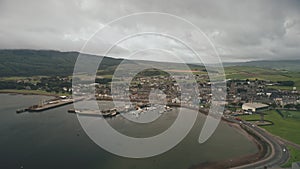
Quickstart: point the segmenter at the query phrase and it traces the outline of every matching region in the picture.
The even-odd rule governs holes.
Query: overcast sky
[[[178,0],[167,1],[165,0],[137,0],[127,1],[121,0],[115,1],[105,0],[74,0],[70,1],[54,0],[0,0],[0,48],[5,49],[27,48],[30,49],[51,49],[65,51],[79,51],[90,37],[100,28],[109,22],[123,16],[138,12],[162,12],[172,14],[186,19],[194,24],[206,34],[216,47],[223,61],[237,61],[287,59],[300,59],[300,1],[276,0],[265,1],[261,0],[242,1],[238,0],[214,1],[188,0],[190,1]],[[132,25],[129,27],[114,27],[114,32],[131,31]],[[122,57],[123,52],[128,54],[126,47],[119,46],[119,53],[118,57]],[[103,38],[101,44],[96,47],[100,47],[109,45],[110,41]],[[141,45],[143,39],[137,39],[133,45]],[[161,57],[153,55],[153,60],[159,60]],[[174,32],[182,29],[181,28],[174,28]],[[114,33],[106,35],[109,39]],[[140,23],[136,23],[135,27],[139,27]],[[142,25],[151,27],[152,25]]]

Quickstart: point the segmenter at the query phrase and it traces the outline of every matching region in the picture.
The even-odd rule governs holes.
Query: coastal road
[[[245,127],[246,127],[252,131],[258,136],[268,143],[268,144],[270,148],[266,156],[262,160],[249,164],[244,165],[242,166],[234,167],[234,169],[263,169],[264,167],[271,168],[280,168],[280,165],[284,164],[289,159],[289,155],[287,147],[283,144],[277,138],[266,132],[262,129],[248,122],[235,120],[236,119],[229,118],[231,119],[226,119],[239,124]]]

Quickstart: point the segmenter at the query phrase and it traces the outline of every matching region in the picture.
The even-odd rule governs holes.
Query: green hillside
[[[79,53],[77,52],[63,52],[48,50],[0,50],[0,77],[23,76],[67,76],[72,75],[75,63]],[[121,61],[121,59],[116,59],[105,57],[101,63],[101,68],[105,69],[106,68],[112,66],[118,65]]]
[[[271,60],[253,61],[247,62],[229,63],[224,63],[225,68],[226,67],[233,66],[242,66],[253,67],[257,67],[266,69],[266,68],[270,69],[281,70],[293,71],[300,72],[300,61],[299,59],[297,60]]]
[[[49,50],[0,50],[0,76],[2,79],[37,76],[68,76],[72,75],[75,63],[79,53],[77,52],[64,52]],[[229,66],[225,64],[226,79],[257,79],[275,81],[273,82],[282,81],[293,81],[295,85],[291,86],[271,86],[274,88],[291,90],[295,86],[300,89],[300,76],[299,71],[291,71],[269,68],[270,67],[274,67],[278,68],[279,66],[290,65],[292,69],[299,65],[299,61],[295,60],[295,61],[273,61],[262,61],[239,63],[235,66],[233,65]],[[98,71],[98,75],[105,77],[111,77],[117,67],[124,59],[117,59],[108,57],[104,57]],[[165,63],[149,61],[139,61],[139,63],[157,65],[165,64],[171,70],[177,70],[184,69],[180,63]],[[205,67],[198,65],[188,64],[192,70],[199,70],[194,74],[206,74]],[[123,63],[128,64],[128,68],[134,67],[135,61],[131,60],[127,60]]]

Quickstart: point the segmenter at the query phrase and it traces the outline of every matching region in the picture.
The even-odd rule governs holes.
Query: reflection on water
[[[16,114],[14,110],[34,104],[46,97],[42,96],[35,96],[13,95],[1,94],[0,99],[1,103],[0,110],[0,168],[11,169],[20,168],[41,169],[54,169],[52,168],[63,169],[69,168],[76,169],[88,168],[91,169],[131,169],[135,168],[152,169],[164,169],[168,168],[177,169],[184,169],[196,164],[203,162],[220,160],[237,157],[251,153],[255,153],[257,150],[256,146],[250,142],[236,130],[224,123],[220,124],[215,134],[205,143],[200,145],[197,141],[205,117],[199,116],[193,129],[183,141],[173,149],[161,155],[145,159],[131,159],[119,157],[111,154],[103,150],[91,141],[82,129],[75,115],[66,113],[72,105],[65,106],[39,113],[30,113]],[[148,137],[164,131],[173,123],[177,115],[176,110],[169,112],[165,113],[156,120],[148,124],[139,124],[131,122],[120,116],[107,120],[113,127],[123,134],[144,137]]]

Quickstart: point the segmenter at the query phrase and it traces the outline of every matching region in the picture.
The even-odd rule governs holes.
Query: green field
[[[289,118],[298,119],[300,120],[300,111],[291,111],[284,110],[280,111],[282,112],[285,118]]]
[[[274,124],[275,125],[267,126],[262,126],[262,128],[264,128],[268,131],[275,135],[277,135],[285,139],[293,142],[297,144],[300,144],[300,117],[300,111],[283,111],[283,113],[285,117],[283,118],[274,110],[269,110],[271,111],[266,111],[265,120],[269,120],[273,122]],[[256,120],[260,119],[260,115],[253,114],[255,115],[249,115],[241,116],[242,119],[247,120]]]
[[[247,79],[252,80],[258,79],[259,80],[268,80],[276,82],[279,81],[290,81],[288,80],[294,81],[294,85],[298,90],[300,87],[300,73],[296,72],[291,72],[279,70],[271,69],[267,69],[255,67],[239,66],[230,66],[232,67],[227,67],[225,68],[226,76],[227,79],[239,79],[243,80]],[[269,88],[281,89],[286,90],[292,90],[292,86],[269,86]]]

